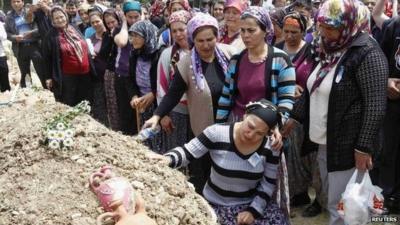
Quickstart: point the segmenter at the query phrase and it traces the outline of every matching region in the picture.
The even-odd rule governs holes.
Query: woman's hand
[[[240,212],[237,217],[237,221],[238,225],[249,225],[253,224],[255,220],[252,214],[248,211],[242,211],[244,212]]]
[[[162,155],[152,152],[146,154],[147,158],[148,158],[152,161],[156,161],[156,163],[160,165],[169,166],[171,162],[171,158],[167,156]]]
[[[273,150],[279,150],[281,149],[283,145],[282,136],[280,132],[278,127],[276,126],[274,130],[273,131],[271,138],[272,143],[271,146]]]
[[[48,79],[44,82],[46,83],[46,87],[50,90],[52,89],[53,85],[53,80],[52,79]]]
[[[398,87],[399,87],[400,83],[400,79],[396,78],[389,78],[388,81],[388,86],[387,91],[389,100],[390,99],[395,100],[400,98],[400,91]]]
[[[173,129],[175,128],[171,119],[169,116],[165,116],[161,119],[160,123],[162,128],[168,135],[172,133]]]
[[[145,122],[142,128],[143,129],[150,127],[155,130],[160,120],[160,116],[156,115],[153,115],[150,119]]]
[[[133,109],[134,108],[135,108],[141,112],[143,112],[154,102],[155,98],[154,94],[151,92],[141,97],[134,96],[131,101],[130,103]]]
[[[357,150],[356,149],[354,153],[355,159],[355,167],[362,172],[364,172],[367,170],[368,170],[372,169],[373,165],[372,161],[372,157],[367,153],[364,153]]]
[[[301,97],[302,94],[304,90],[300,85],[296,85],[295,93],[295,97],[297,100],[300,96]]]

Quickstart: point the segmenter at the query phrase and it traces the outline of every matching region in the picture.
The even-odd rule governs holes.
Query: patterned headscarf
[[[83,50],[81,44],[82,37],[78,34],[76,30],[71,26],[67,22],[67,26],[63,29],[58,29],[59,31],[63,33],[68,43],[73,49],[79,61],[82,63],[83,59]],[[50,13],[51,20],[54,20],[53,19],[53,15],[56,11],[60,11],[65,15],[66,19],[66,21],[68,21],[68,15],[64,9],[59,6],[55,6],[51,8]],[[52,21],[52,25],[54,26],[53,21]]]
[[[372,31],[370,30],[371,26],[370,27],[371,20],[370,22],[371,15],[370,11],[366,5],[360,1],[358,1],[358,9],[357,22],[356,22],[358,25],[360,30],[364,32],[370,33]]]
[[[224,6],[224,11],[228,8],[232,7],[236,9],[240,12],[241,15],[246,8],[247,8],[248,4],[249,3],[245,0],[227,0]]]
[[[317,21],[320,23],[332,26],[336,28],[341,29],[341,34],[338,40],[332,41],[325,40],[321,37],[321,41],[323,45],[323,50],[327,53],[332,53],[343,49],[350,45],[353,40],[357,34],[361,31],[361,24],[357,23],[358,14],[357,3],[351,0],[328,0],[324,2],[319,11],[317,17]]]
[[[158,28],[149,21],[147,20],[143,20],[145,21],[139,21],[134,24],[129,28],[129,33],[133,32],[139,35],[144,38],[145,42],[144,47],[144,52],[141,52],[146,55],[150,55],[156,51],[158,46],[157,41],[157,36]]]
[[[188,12],[184,10],[179,10],[181,11],[173,12],[169,17],[169,24],[171,24],[175,22],[181,22],[185,24],[189,23],[188,22],[191,18],[191,14]]]
[[[165,6],[164,2],[160,0],[156,0],[150,8],[150,16],[152,17],[156,17],[161,16],[165,7]]]
[[[169,14],[171,14],[172,6],[175,3],[179,3],[184,9],[185,10],[189,12],[191,11],[191,8],[188,0],[171,0],[169,4],[168,5],[168,10]]]
[[[297,12],[293,12],[284,17],[283,22],[285,25],[288,19],[292,19],[296,20],[299,27],[301,31],[302,32],[304,33],[306,31],[307,27],[307,20],[304,16]]]
[[[320,8],[316,18],[318,23],[329,25],[338,29],[340,29],[340,35],[338,39],[333,41],[325,39],[317,32],[315,43],[317,57],[316,60],[321,62],[321,68],[315,81],[310,91],[310,95],[316,90],[329,72],[337,63],[343,55],[347,47],[351,45],[356,36],[365,29],[366,23],[366,18],[359,18],[364,15],[359,9],[358,5],[363,3],[347,0],[326,0]]]
[[[257,6],[249,6],[242,14],[240,19],[244,19],[250,16],[251,17],[255,19],[261,24],[265,27],[266,37],[266,43],[271,44],[274,37],[274,31],[272,23],[268,12],[265,8]]]
[[[188,23],[188,35],[191,42],[193,43],[194,38],[193,35],[198,28],[205,27],[212,27],[218,31],[218,22],[215,18],[208,14],[202,13],[197,13]],[[191,64],[193,71],[194,76],[192,78],[195,84],[197,89],[201,91],[204,90],[205,84],[205,80],[204,75],[202,70],[201,61],[200,57],[195,47],[191,51]],[[216,46],[215,49],[215,56],[225,75],[228,65],[228,60],[221,50]],[[218,38],[218,34],[217,36],[216,38]]]

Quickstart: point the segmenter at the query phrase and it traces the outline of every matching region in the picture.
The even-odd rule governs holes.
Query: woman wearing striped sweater
[[[273,37],[273,26],[269,17],[268,13],[264,8],[253,6],[245,10],[241,17],[242,22],[241,27],[241,35],[246,47],[241,53],[232,57],[227,71],[222,95],[220,99],[216,117],[216,122],[225,122],[229,119],[231,121],[238,121],[242,119],[245,111],[245,106],[248,102],[262,98],[266,98],[278,106],[280,112],[287,117],[289,112],[293,107],[296,84],[296,79],[295,70],[287,54],[269,44]]]
[[[174,168],[185,166],[194,159],[199,158],[209,152],[211,157],[212,166],[210,175],[203,190],[203,194],[215,210],[220,224],[229,225],[239,224],[266,225],[281,225],[288,224],[288,219],[283,212],[273,200],[272,196],[276,188],[280,151],[271,150],[270,139],[266,136],[271,134],[272,129],[277,126],[281,119],[277,107],[267,100],[263,99],[257,102],[251,103],[246,106],[246,113],[243,121],[230,124],[217,124],[209,126],[198,136],[182,147],[174,148],[163,156],[154,156],[160,158],[162,162]]]

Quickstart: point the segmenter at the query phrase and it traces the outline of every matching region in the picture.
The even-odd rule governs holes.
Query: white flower
[[[72,129],[67,129],[65,132],[65,137],[70,138],[72,138],[74,135],[74,130]]]
[[[69,147],[73,146],[74,142],[72,138],[69,137],[67,138],[63,141],[63,145],[67,147]]]
[[[56,138],[58,140],[64,140],[65,138],[65,132],[63,131],[57,131]]]
[[[51,140],[49,143],[49,147],[52,149],[59,149],[60,145],[59,141],[55,140]]]
[[[59,124],[58,122],[56,126],[57,130],[64,130],[66,128],[64,124],[60,122]]]
[[[57,131],[53,130],[48,130],[47,133],[47,138],[51,140],[51,139],[55,139],[57,135]]]

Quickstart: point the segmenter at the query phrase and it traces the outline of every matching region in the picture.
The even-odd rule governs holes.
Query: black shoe
[[[322,212],[322,208],[318,202],[318,201],[315,200],[312,204],[305,209],[302,214],[303,217],[314,217],[318,215]]]
[[[389,199],[385,199],[384,204],[385,209],[387,209],[388,214],[399,214],[400,212],[400,200],[396,198],[392,197],[387,198]]]
[[[309,204],[311,201],[311,199],[309,197],[307,192],[303,192],[303,193],[298,194],[292,197],[291,202],[290,200],[291,204],[289,204],[293,207],[297,207]]]

